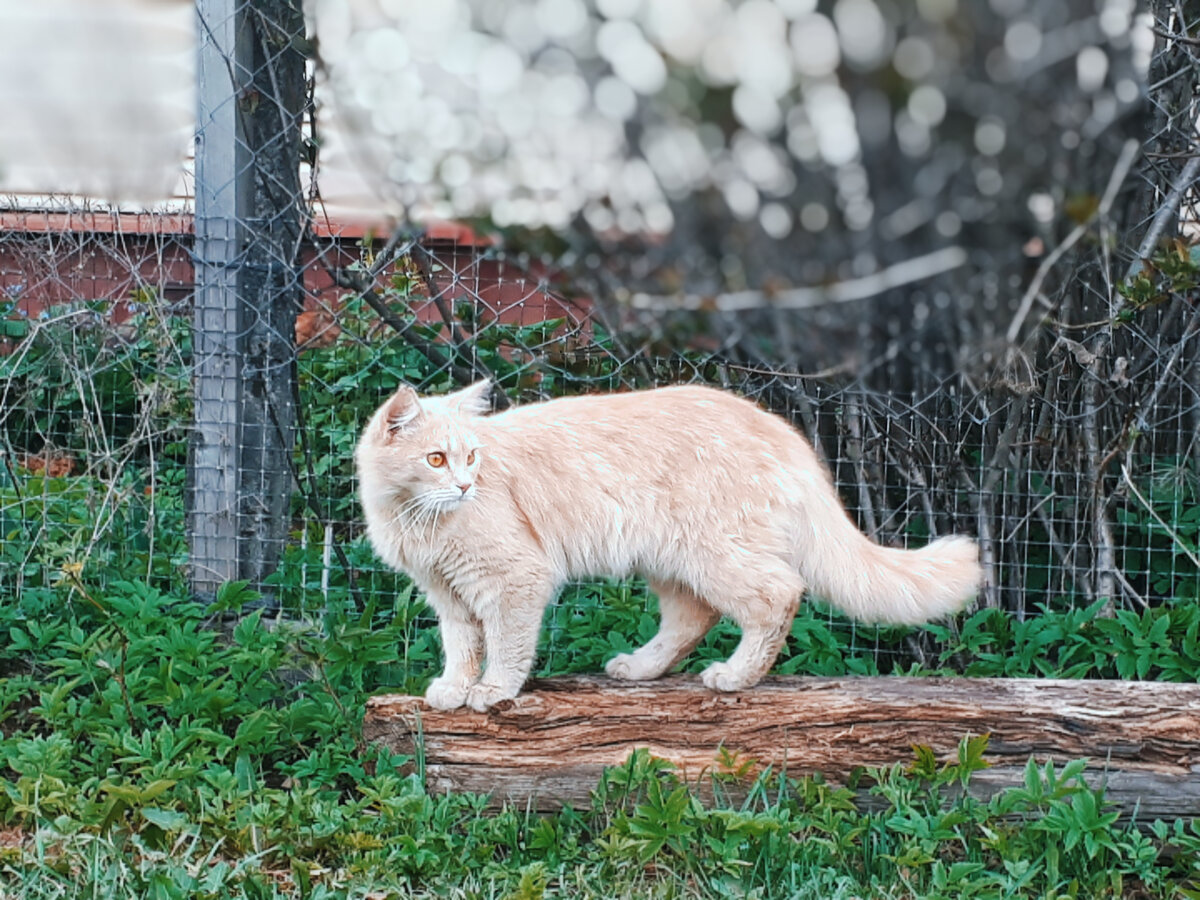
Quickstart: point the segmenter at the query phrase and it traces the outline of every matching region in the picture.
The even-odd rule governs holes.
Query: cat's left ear
[[[421,417],[422,411],[417,393],[409,385],[401,385],[385,405],[382,418],[384,433],[389,436],[405,429]]]
[[[491,379],[485,379],[461,390],[445,396],[445,401],[451,408],[455,408],[462,414],[471,416],[480,415],[491,411],[492,407],[491,400],[493,385]]]

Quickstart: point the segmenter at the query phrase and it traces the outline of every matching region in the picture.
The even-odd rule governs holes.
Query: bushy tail
[[[895,624],[919,624],[958,611],[978,590],[983,577],[976,542],[964,536],[946,536],[916,550],[892,549],[875,544],[862,534],[845,515],[841,514],[837,523],[828,522],[821,540],[804,555],[801,572],[814,593],[859,621]]]

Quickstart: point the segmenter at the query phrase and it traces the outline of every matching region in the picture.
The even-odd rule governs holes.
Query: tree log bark
[[[675,764],[681,777],[702,787],[720,769],[721,750],[760,771],[768,765],[793,777],[818,773],[839,782],[854,769],[911,761],[913,745],[929,746],[943,759],[955,759],[958,744],[966,735],[991,735],[986,759],[993,766],[972,776],[971,792],[984,796],[1021,782],[1025,761],[1089,759],[1088,784],[1105,787],[1124,814],[1142,820],[1200,815],[1200,685],[1151,682],[890,677],[868,678],[772,677],[743,694],[714,694],[690,675],[633,685],[587,675],[532,681],[521,695],[486,712],[431,710],[420,697],[378,696],[368,701],[364,725],[365,737],[422,762],[430,790],[490,793],[497,804],[506,801],[545,809],[584,804],[605,767],[619,765],[638,747]]]

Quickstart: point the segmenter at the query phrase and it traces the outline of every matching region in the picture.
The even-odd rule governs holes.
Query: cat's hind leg
[[[710,689],[720,691],[737,691],[752,687],[766,674],[773,664],[788,634],[804,589],[803,583],[798,576],[778,568],[769,573],[750,564],[740,576],[743,580],[749,575],[750,581],[739,592],[712,594],[712,604],[735,620],[742,630],[741,640],[727,661],[712,663],[701,674],[701,680]]]
[[[659,631],[649,642],[632,653],[616,655],[606,665],[606,671],[611,677],[627,680],[647,680],[660,677],[691,652],[717,620],[719,613],[688,589],[668,583],[651,582],[651,587],[659,598],[660,620]]]

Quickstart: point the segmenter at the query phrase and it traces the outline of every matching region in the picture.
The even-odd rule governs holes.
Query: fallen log
[[[486,712],[433,710],[415,696],[378,696],[367,701],[364,735],[398,753],[420,755],[430,790],[490,793],[495,803],[507,801],[543,809],[586,804],[605,767],[620,765],[638,747],[675,764],[681,778],[701,785],[732,754],[752,772],[770,766],[793,777],[821,773],[832,781],[842,781],[855,769],[912,761],[914,744],[930,747],[940,759],[955,760],[959,741],[970,735],[989,734],[988,768],[973,775],[970,790],[983,796],[1021,782],[1025,761],[1088,759],[1087,781],[1092,787],[1104,786],[1125,815],[1143,821],[1200,815],[1200,684],[1111,681],[880,677],[846,678],[772,677],[746,693],[715,694],[690,675],[633,685],[591,675],[532,680],[521,695]]]

